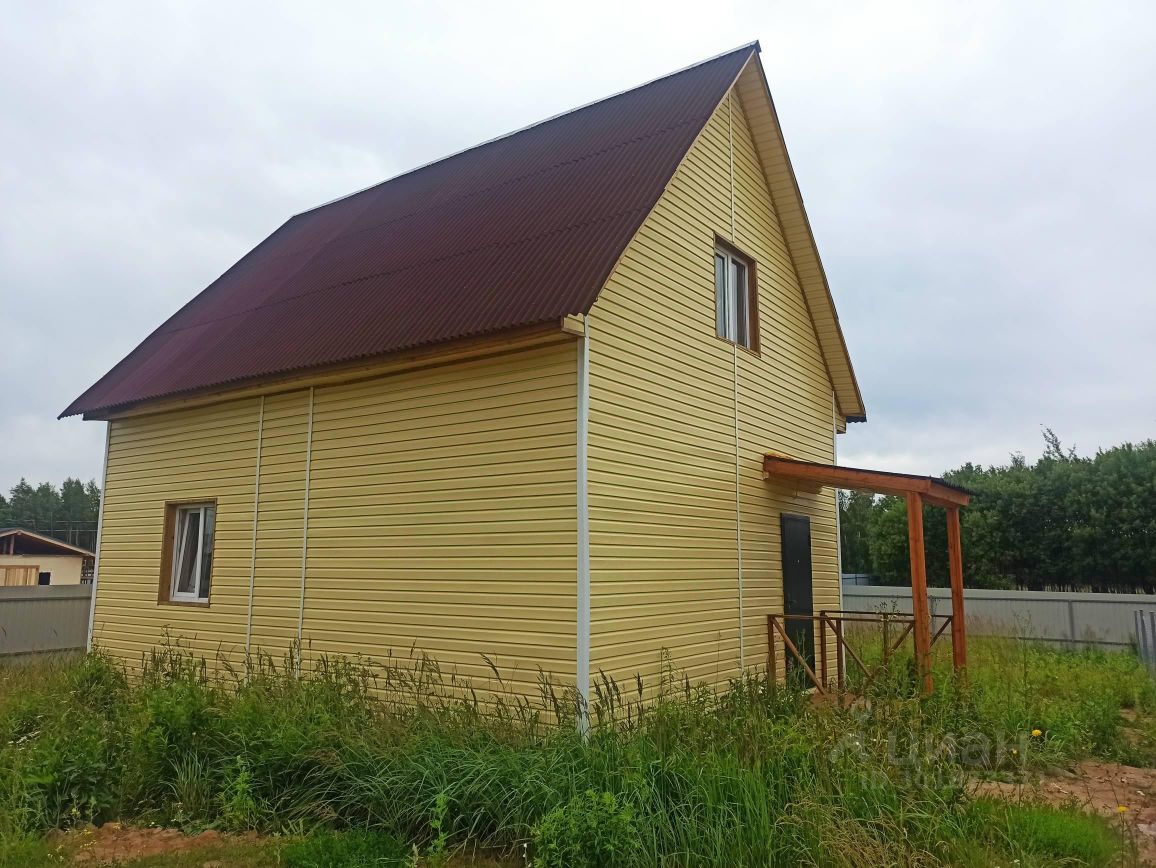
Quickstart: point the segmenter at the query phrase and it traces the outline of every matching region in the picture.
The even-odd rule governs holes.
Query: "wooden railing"
[[[862,677],[855,684],[860,689],[870,685],[888,666],[892,658],[916,627],[915,617],[907,614],[841,610],[823,610],[813,615],[768,614],[768,673],[777,673],[780,644],[788,667],[793,663],[795,667],[819,693],[826,693],[833,689],[845,691],[848,685],[847,670],[853,663]],[[844,627],[849,624],[875,624],[881,627],[881,662],[870,667],[847,641]],[[814,650],[810,660],[791,638],[788,624],[808,622]],[[952,625],[952,614],[931,615],[931,647]],[[828,646],[828,631],[834,642],[834,681],[830,676],[830,650]]]

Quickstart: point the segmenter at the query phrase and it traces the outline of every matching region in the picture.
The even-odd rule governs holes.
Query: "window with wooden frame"
[[[162,555],[161,602],[208,604],[209,600],[213,555],[216,503],[211,501],[167,504],[165,522],[165,546]]]
[[[716,334],[723,339],[755,351],[758,345],[756,272],[753,260],[722,243],[716,243],[715,252],[716,322]]]

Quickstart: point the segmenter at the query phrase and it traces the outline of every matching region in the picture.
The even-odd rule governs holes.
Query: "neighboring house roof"
[[[0,539],[15,537],[22,550],[20,553],[74,555],[87,558],[94,558],[94,553],[88,550],[39,533],[22,528],[0,528]]]
[[[292,218],[169,319],[60,415],[108,414],[135,404],[355,361],[588,313],[621,255],[662,194],[699,132],[760,49],[753,43],[700,64],[414,170]],[[815,320],[843,414],[854,419],[863,413],[841,333],[834,345]],[[820,266],[817,272],[831,312],[822,319],[839,330]],[[799,244],[798,235],[785,226],[789,244]],[[815,249],[807,225],[804,243]]]

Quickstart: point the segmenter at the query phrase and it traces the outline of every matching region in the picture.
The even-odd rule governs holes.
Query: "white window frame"
[[[211,502],[172,504],[173,513],[172,542],[172,561],[170,565],[170,577],[169,600],[183,602],[207,603],[211,592],[211,563],[208,584],[204,597],[201,594],[201,572],[205,549],[206,514],[213,513],[213,525],[212,542],[215,548],[215,518],[216,504]],[[198,513],[197,550],[192,568],[193,574],[193,591],[179,591],[180,567],[183,552],[185,516]]]
[[[720,245],[716,245],[714,251],[714,265],[716,296],[716,336],[750,350],[754,350],[752,318],[755,314],[752,303],[751,283],[753,267],[750,260]],[[742,276],[740,286],[736,276],[740,272]],[[719,268],[721,264],[723,271],[720,282]]]

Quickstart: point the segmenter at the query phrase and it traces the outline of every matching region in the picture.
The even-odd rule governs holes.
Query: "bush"
[[[642,850],[638,825],[632,807],[621,803],[613,793],[588,790],[564,805],[551,811],[534,826],[533,835],[535,865],[544,868],[596,868],[633,864],[640,860]]]

